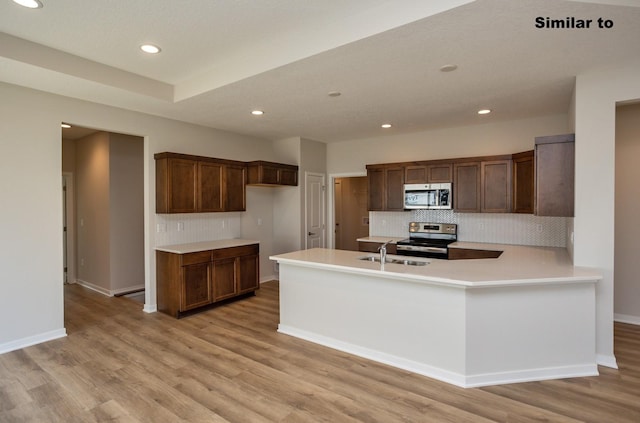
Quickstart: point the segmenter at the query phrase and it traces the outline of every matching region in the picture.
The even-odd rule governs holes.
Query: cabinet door
[[[168,213],[176,213],[195,212],[197,204],[196,194],[197,174],[197,162],[184,159],[168,158],[168,186],[166,187],[168,195]]]
[[[501,160],[497,161],[482,161],[481,166],[481,211],[492,213],[507,213],[511,211],[511,172],[512,164],[511,160]]]
[[[453,167],[451,163],[447,164],[427,165],[427,179],[428,183],[449,183],[453,181]]]
[[[402,166],[397,168],[391,168],[385,169],[385,186],[386,195],[385,197],[386,203],[384,209],[387,210],[404,210],[404,169]]]
[[[248,256],[242,256],[237,258],[238,272],[238,294],[240,294],[256,290],[259,286],[259,255],[250,255]]]
[[[298,175],[298,170],[292,169],[282,168],[284,169],[280,169],[279,179],[279,183],[283,185],[298,186],[298,181],[297,177]]]
[[[467,163],[454,163],[454,180],[452,189],[454,194],[454,210],[461,212],[479,212],[481,207],[480,200],[480,162],[469,162]]]
[[[534,156],[533,151],[515,154],[513,160],[513,184],[513,194],[512,201],[514,213],[525,213],[532,214],[534,210]]]
[[[417,165],[413,166],[405,166],[405,183],[410,184],[418,184],[422,183],[426,184],[428,179],[427,170],[427,166],[421,165]]]
[[[246,167],[241,165],[235,165],[227,164],[225,167],[225,187],[224,191],[225,203],[224,211],[246,211],[246,195],[245,191],[246,187]]]
[[[543,137],[536,138],[535,152],[536,180],[536,215],[543,216],[561,216],[570,217],[574,215],[574,162],[575,158],[573,134],[565,136]]]
[[[185,311],[212,303],[211,302],[210,265],[207,261],[207,263],[199,263],[182,266],[182,280],[181,311]]]
[[[261,165],[260,176],[260,183],[267,184],[273,184],[275,185],[279,183],[279,171],[278,167],[274,166],[266,165]]]
[[[232,258],[217,259],[212,262],[212,279],[213,301],[218,301],[235,296],[237,292],[236,281],[236,267],[235,262],[236,258],[230,257]]]
[[[223,190],[223,176],[224,166],[218,163],[204,162],[198,162],[198,211],[203,212],[217,212],[224,211]]]
[[[371,168],[367,169],[368,187],[368,211],[380,211],[384,210],[384,199],[386,195],[385,182],[385,174],[383,168]]]

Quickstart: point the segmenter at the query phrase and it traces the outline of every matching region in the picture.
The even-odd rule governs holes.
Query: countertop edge
[[[256,244],[260,244],[260,242],[256,240],[242,239],[237,239],[226,239],[188,243],[161,246],[157,246],[153,249],[159,251],[177,254],[184,254],[203,251],[237,247]]]
[[[354,274],[368,275],[373,277],[400,280],[408,282],[425,283],[466,289],[471,288],[491,288],[544,285],[595,284],[602,279],[601,273],[596,269],[570,266],[577,274],[542,275],[538,277],[524,274],[522,278],[514,275],[507,275],[503,278],[497,276],[489,280],[471,280],[460,278],[414,273],[404,265],[389,263],[385,265],[385,270],[381,269],[379,263],[361,262],[356,265],[347,265],[342,262],[336,263],[329,262],[325,259],[319,260],[308,257],[287,257],[283,255],[273,255],[268,258],[283,264],[288,264],[303,267],[331,270]],[[339,253],[353,255],[364,253],[343,251]]]

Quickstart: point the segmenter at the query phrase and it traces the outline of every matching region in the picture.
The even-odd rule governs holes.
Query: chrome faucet
[[[380,254],[380,261],[381,265],[384,265],[386,261],[386,257],[387,249],[386,251],[387,244],[388,244],[393,241],[391,240],[382,244],[378,249],[378,250]]]

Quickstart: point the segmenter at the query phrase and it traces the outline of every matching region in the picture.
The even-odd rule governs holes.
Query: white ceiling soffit
[[[297,0],[276,0],[257,2],[232,0],[212,2],[199,0],[153,2],[147,1],[111,0],[107,2],[86,3],[69,0],[58,0],[36,12],[42,15],[29,22],[37,32],[4,23],[1,30],[14,34],[0,33],[0,55],[9,59],[105,85],[164,100],[177,102],[284,65],[470,2],[475,0],[438,0],[434,1],[412,0],[374,0],[306,2],[306,8]],[[135,34],[134,26],[167,25],[161,31],[146,29],[156,44],[162,45],[163,53],[155,58],[136,51],[136,55],[145,58],[147,65],[131,65],[119,59],[118,52],[103,48],[106,43],[127,49],[143,43],[145,39],[140,37],[138,44],[119,45],[120,34]],[[110,24],[112,28],[96,38],[95,30],[107,28]],[[50,18],[61,26],[51,25]],[[141,62],[137,57],[129,63]],[[225,24],[221,30],[214,27]]]
[[[392,133],[405,133],[441,127],[567,113],[576,75],[587,70],[640,58],[637,42],[640,37],[640,14],[639,1],[489,0],[463,1],[385,0],[330,0],[318,1],[282,0],[111,0],[103,2],[76,0],[43,0],[44,8],[30,11],[7,0],[0,1],[0,81],[62,95],[268,139],[298,136],[328,142],[389,134],[380,130],[380,123],[393,122]],[[533,24],[537,16],[589,18],[605,17],[616,22],[612,30],[539,30]],[[148,57],[137,48],[148,41],[161,45],[162,54]],[[458,65],[456,72],[442,73],[438,68],[451,62]],[[495,110],[490,116],[478,117],[474,111],[481,107]],[[267,111],[257,119],[248,112],[256,108]],[[332,90],[342,91],[339,97],[326,96]]]

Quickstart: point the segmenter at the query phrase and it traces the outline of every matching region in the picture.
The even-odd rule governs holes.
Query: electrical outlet
[[[257,221],[257,225],[260,226],[261,226],[263,222],[262,223],[262,218],[258,218]]]
[[[479,223],[478,225],[478,229],[480,230],[484,230],[485,228],[485,227],[484,223]]]
[[[536,227],[536,231],[539,233],[543,232],[543,225],[541,224],[537,224]]]
[[[177,230],[180,231],[184,231],[184,222],[178,222],[177,225]]]
[[[162,232],[166,232],[166,224],[164,223],[158,223],[157,226],[157,232],[160,233]]]

